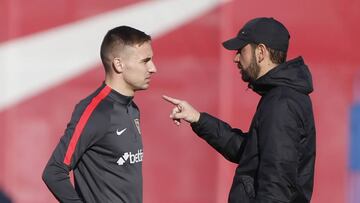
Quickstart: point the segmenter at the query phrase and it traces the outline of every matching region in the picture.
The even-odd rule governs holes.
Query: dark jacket
[[[234,203],[254,202],[259,203],[281,202],[302,203],[310,202],[313,186],[315,155],[315,129],[312,106],[309,94],[313,91],[311,75],[302,58],[300,57],[277,66],[266,74],[250,84],[249,87],[262,96],[248,132],[233,128],[226,123],[206,113],[202,113],[198,122],[192,124],[192,128],[199,136],[205,140],[227,159],[232,162],[239,164],[236,170],[229,196],[229,202]]]
[[[139,111],[132,98],[120,94],[103,83],[102,86],[87,98],[83,100],[76,106],[71,119],[60,141],[54,151],[43,173],[43,180],[54,195],[60,202],[69,203],[78,203],[82,202],[93,203],[97,202],[105,203],[109,202],[126,203],[142,203],[142,168],[143,148],[139,125]],[[74,173],[75,189],[70,182],[69,173],[72,169]]]

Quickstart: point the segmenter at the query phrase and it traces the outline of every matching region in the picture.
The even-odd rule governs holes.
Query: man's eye
[[[152,58],[147,58],[142,61],[145,63],[146,63],[150,61],[151,59]]]

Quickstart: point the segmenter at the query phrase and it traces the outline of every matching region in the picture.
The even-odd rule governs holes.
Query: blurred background
[[[42,171],[68,122],[75,104],[94,90],[103,82],[104,74],[99,55],[100,43],[107,30],[119,25],[131,25],[153,36],[154,60],[158,70],[148,91],[137,92],[135,99],[141,111],[141,124],[144,146],[144,203],[222,203],[227,201],[227,197],[236,165],[228,162],[192,132],[186,123],[177,128],[168,118],[172,107],[160,99],[163,94],[187,100],[199,110],[208,112],[245,131],[249,128],[259,97],[244,84],[232,60],[235,53],[223,50],[221,42],[235,35],[240,27],[251,18],[272,16],[284,23],[290,31],[291,36],[288,59],[301,55],[309,66],[313,76],[314,91],[311,95],[313,102],[317,131],[317,155],[313,203],[360,203],[360,83],[359,40],[360,0],[272,0],[169,0],[165,1],[123,0],[0,0],[0,194],[0,202],[33,203],[56,202],[41,179]]]

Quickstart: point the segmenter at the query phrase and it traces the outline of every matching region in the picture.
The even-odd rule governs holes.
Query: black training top
[[[274,68],[250,84],[250,88],[262,96],[248,132],[244,132],[206,113],[202,113],[198,122],[192,124],[193,130],[226,158],[230,161],[238,164],[233,180],[228,200],[229,203],[247,202],[266,203],[278,203],[282,202],[293,203],[310,203],[313,187],[316,145],[316,132],[311,99],[309,95],[313,90],[311,73],[300,56]]]
[[[53,153],[43,173],[43,180],[54,195],[61,202],[99,202],[103,203],[110,202],[128,202],[135,203],[142,202],[142,168],[143,148],[139,122],[139,111],[132,98],[120,94],[103,83],[102,86],[89,96],[76,105],[71,120],[68,124],[64,134]],[[75,189],[72,185],[69,178],[69,171],[74,170],[74,175]]]

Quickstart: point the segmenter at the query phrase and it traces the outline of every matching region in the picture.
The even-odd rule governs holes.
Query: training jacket
[[[226,123],[206,113],[201,113],[199,121],[192,124],[192,130],[205,140],[228,160],[238,164],[229,196],[228,203],[245,203],[249,202],[264,203],[278,203],[282,202],[301,203],[310,202],[313,188],[315,153],[315,130],[312,105],[309,95],[313,90],[311,75],[302,58],[299,57],[276,67],[249,85],[252,90],[262,96],[248,132],[244,132],[239,129],[233,128]]]
[[[143,147],[139,124],[139,111],[132,98],[120,94],[103,83],[100,88],[76,105],[69,123],[68,124],[64,134],[54,151],[43,173],[43,180],[54,195],[60,202],[71,203],[78,203],[82,202],[95,203],[142,203],[142,169]],[[69,172],[73,169],[75,189],[72,185],[69,178]]]

